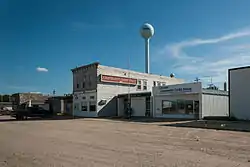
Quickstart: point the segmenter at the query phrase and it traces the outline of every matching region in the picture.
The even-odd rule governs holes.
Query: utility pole
[[[127,100],[128,104],[127,103],[128,107],[127,105],[128,108],[128,114],[130,114],[131,107],[131,103],[130,88],[130,56],[128,56],[128,85],[129,83],[128,88],[128,102]],[[130,118],[130,115],[129,116]]]

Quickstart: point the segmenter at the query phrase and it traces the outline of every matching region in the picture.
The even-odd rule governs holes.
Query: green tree
[[[3,95],[2,100],[3,98],[3,102],[10,102],[10,95]]]

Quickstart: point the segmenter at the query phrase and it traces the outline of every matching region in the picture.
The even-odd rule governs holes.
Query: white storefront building
[[[134,112],[133,111],[134,116],[144,116],[148,113],[152,113],[152,96],[151,98],[152,87],[156,86],[177,84],[180,83],[184,83],[184,79],[178,79],[173,77],[169,77],[151,74],[137,72],[129,70],[123,69],[100,65],[99,63],[94,63],[87,65],[83,66],[72,69],[73,77],[73,115],[78,116],[88,117],[111,116],[123,116],[128,102],[128,96],[127,94],[131,95],[131,107],[133,108]],[[137,97],[139,93],[141,97]]]
[[[202,89],[202,85],[199,81],[198,83],[189,83],[179,84],[164,86],[154,87],[153,90],[153,114],[152,112],[153,117],[176,118],[202,119],[206,117],[229,117],[228,102],[228,94],[226,91],[218,90]]]
[[[242,67],[230,69],[228,70],[228,74],[229,94],[229,109],[230,117],[235,118],[241,120],[250,120],[250,111],[248,107],[250,100],[249,101],[250,87],[250,66],[245,66],[247,67]]]

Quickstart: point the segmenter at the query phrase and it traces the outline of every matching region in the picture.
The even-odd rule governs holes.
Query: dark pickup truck
[[[23,120],[28,118],[29,117],[39,117],[44,118],[52,116],[52,112],[48,110],[46,110],[40,107],[27,107],[29,108],[21,109],[17,109],[11,112],[11,116],[16,118],[18,120]]]

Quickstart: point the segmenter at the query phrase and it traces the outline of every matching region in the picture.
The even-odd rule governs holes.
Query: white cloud
[[[190,81],[195,79],[195,77],[199,77],[203,82],[208,83],[210,82],[210,78],[212,77],[214,83],[221,87],[223,82],[227,80],[227,73],[229,68],[248,65],[250,62],[250,45],[246,43],[242,43],[235,45],[226,45],[223,42],[240,38],[246,37],[250,37],[250,30],[240,31],[235,33],[231,33],[220,37],[209,39],[198,39],[181,41],[181,42],[168,45],[162,50],[160,51],[161,57],[164,56],[170,55],[174,62],[176,62],[172,67],[176,73],[183,74]],[[201,45],[210,44],[220,44],[220,45],[213,45],[210,52],[208,57],[207,54],[209,53],[204,52],[198,57],[191,56],[183,49],[187,48],[198,47]]]
[[[39,72],[48,72],[48,69],[46,68],[40,67],[38,67],[35,69]]]
[[[210,44],[214,44],[226,41],[231,40],[238,38],[250,36],[250,30],[243,30],[245,31],[240,31],[235,33],[231,33],[217,38],[207,39],[196,39],[184,41],[178,43],[170,44],[172,45],[167,45],[162,53],[169,51],[170,52],[172,56],[177,57],[183,57],[183,58],[187,57],[185,53],[183,53],[183,49],[188,47],[192,47],[200,45]]]

